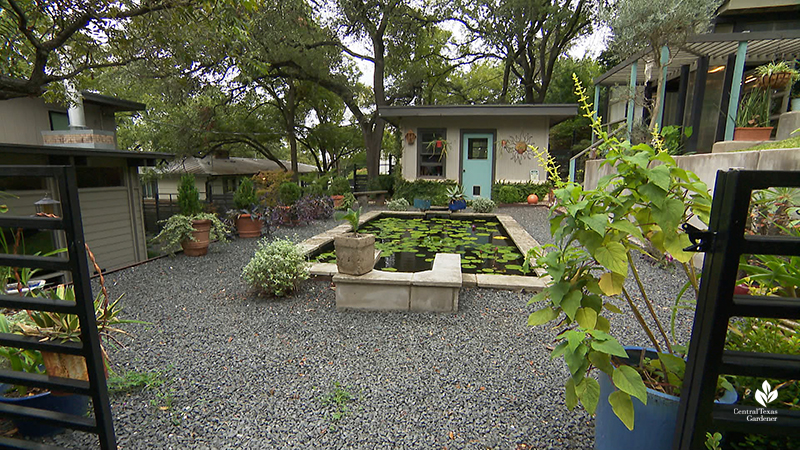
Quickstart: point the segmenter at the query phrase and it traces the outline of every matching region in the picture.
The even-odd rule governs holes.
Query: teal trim
[[[661,79],[664,85],[665,86],[658,86],[659,104],[660,106],[658,112],[657,110],[656,123],[660,132],[663,126],[663,120],[665,105],[665,99],[667,75],[667,65],[670,53],[667,46],[662,46],[661,53],[660,63],[662,67],[662,74]]]
[[[740,100],[741,88],[748,43],[747,41],[740,41],[738,45],[731,83],[731,90],[727,113],[727,117],[724,140],[728,141],[733,140],[737,113]]]
[[[569,182],[573,182],[575,181],[576,169],[576,160],[575,158],[571,158],[569,162],[569,173],[568,180]]]
[[[635,99],[636,91],[636,81],[637,77],[638,61],[634,61],[631,65],[631,74],[629,86],[629,96],[627,108],[627,127],[628,138],[629,140],[632,132],[634,118]]]
[[[594,101],[593,105],[595,118],[599,117],[598,109],[600,94],[601,85],[594,85]],[[596,141],[597,137],[596,133],[593,128],[592,132],[591,141],[592,145]]]

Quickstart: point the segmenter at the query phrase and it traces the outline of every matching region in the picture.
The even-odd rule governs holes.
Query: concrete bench
[[[381,205],[385,204],[385,197],[389,192],[385,190],[375,190],[373,191],[368,191],[354,192],[353,194],[356,198],[361,206],[367,206],[368,202],[370,198],[375,198],[377,204]]]

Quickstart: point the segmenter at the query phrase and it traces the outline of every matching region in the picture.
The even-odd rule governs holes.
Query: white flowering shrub
[[[490,199],[482,198],[475,198],[472,202],[472,207],[475,212],[480,213],[490,213],[496,209],[496,205],[494,201]]]
[[[303,252],[298,245],[287,239],[278,239],[268,242],[264,240],[259,243],[259,248],[248,264],[244,267],[242,275],[247,284],[266,295],[279,297],[289,295],[295,291],[299,283],[309,277],[309,265]]]
[[[395,211],[407,211],[410,206],[409,202],[404,198],[400,197],[401,198],[394,199],[386,203],[388,208],[389,209]]]

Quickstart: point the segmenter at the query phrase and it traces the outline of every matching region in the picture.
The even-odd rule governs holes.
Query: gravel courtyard
[[[152,323],[124,327],[132,336],[122,338],[126,347],[109,350],[116,373],[161,371],[162,386],[112,395],[111,400],[120,449],[219,449],[316,448],[515,449],[520,443],[534,449],[591,449],[593,444],[593,419],[581,410],[566,410],[563,386],[567,371],[562,359],[550,361],[548,349],[555,333],[545,327],[529,328],[525,322],[533,307],[526,306],[529,294],[480,289],[461,289],[458,313],[365,312],[336,310],[331,281],[307,280],[295,296],[287,299],[263,299],[250,292],[239,276],[257,246],[256,240],[236,240],[226,245],[214,244],[205,258],[165,258],[106,276],[111,296],[123,295],[124,317]],[[659,310],[668,319],[671,300],[686,280],[682,272],[641,263],[646,285],[657,286]],[[550,242],[546,208],[512,207],[499,210],[515,217],[540,243]],[[620,316],[612,320],[613,332],[628,337],[624,344],[645,344],[632,318]],[[93,435],[69,432],[46,441],[80,449],[97,446]],[[337,225],[333,220],[293,229],[277,229],[272,236],[309,237]],[[322,400],[338,386],[353,397],[341,419],[338,404]],[[688,335],[689,318],[682,316],[681,334]]]

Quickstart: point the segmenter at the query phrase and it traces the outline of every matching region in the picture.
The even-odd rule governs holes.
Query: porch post
[[[660,106],[655,119],[659,132],[663,127],[663,122],[665,101],[667,69],[667,64],[669,60],[669,50],[667,46],[663,46],[661,49],[661,53],[660,62],[662,66],[662,74],[661,78],[663,86],[659,85],[658,88],[658,102]]]
[[[727,118],[727,122],[725,132],[725,140],[733,140],[736,116],[740,99],[742,80],[747,50],[748,41],[740,41],[738,45],[732,80],[730,97],[728,105]]]
[[[595,85],[594,88],[594,104],[593,102],[595,119],[599,118],[599,105],[600,93],[601,85]],[[592,129],[591,143],[594,144],[597,138],[596,132]]]
[[[636,87],[637,72],[638,64],[638,60],[632,63],[631,68],[631,73],[629,87],[629,96],[627,108],[627,129],[628,139],[630,139],[632,131],[634,119]]]
[[[686,102],[688,90],[688,81],[690,70],[690,65],[682,65],[679,85],[678,102],[675,117],[675,125],[682,127],[684,126],[684,121]]]

